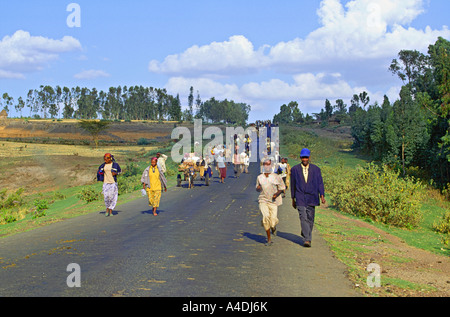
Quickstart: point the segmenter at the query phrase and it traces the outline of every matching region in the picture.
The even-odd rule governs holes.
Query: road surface
[[[197,183],[194,189],[180,188],[171,188],[163,194],[158,216],[153,216],[146,198],[141,199],[119,206],[112,217],[104,217],[104,212],[94,213],[47,226],[28,232],[0,239],[0,296],[53,297],[111,297],[115,296],[136,297],[310,297],[359,296],[345,275],[345,267],[332,254],[325,242],[315,230],[313,237],[312,248],[304,248],[300,233],[300,224],[297,211],[291,207],[289,192],[279,210],[278,236],[274,238],[274,246],[265,246],[266,237],[262,226],[255,185],[260,165],[253,163],[249,173],[234,179],[231,165],[228,169],[228,177],[224,185],[220,183],[216,172],[209,187]],[[80,287],[68,287],[67,279],[74,271],[68,269],[68,265],[73,263],[79,266]]]

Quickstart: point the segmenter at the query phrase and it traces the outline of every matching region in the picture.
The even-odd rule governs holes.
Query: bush
[[[155,143],[155,141],[150,139],[143,138],[140,138],[139,140],[138,138],[137,145],[145,146],[148,145]]]
[[[84,187],[77,195],[78,198],[88,203],[98,200],[99,200],[100,194],[95,188],[91,187]]]
[[[447,211],[442,217],[442,219],[437,224],[436,221],[433,225],[433,229],[437,232],[445,234],[450,234],[450,211]]]
[[[415,182],[413,178],[400,178],[399,173],[391,170],[385,165],[378,167],[372,163],[364,167],[359,167],[355,170],[351,170],[345,171],[341,168],[336,169],[324,168],[324,180],[326,184],[326,190],[330,195],[333,202],[341,211],[351,214],[398,227],[411,229],[417,227],[422,220],[423,215],[420,209],[420,198],[423,185]]]
[[[442,191],[442,195],[444,196],[447,201],[450,201],[450,183],[448,183]]]
[[[34,201],[34,205],[36,209],[35,212],[35,213],[32,218],[34,219],[37,218],[42,217],[46,215],[45,210],[49,209],[48,208],[48,201],[44,199],[35,199]]]
[[[20,220],[24,218],[26,214],[26,209],[21,207],[23,206],[24,202],[22,195],[25,189],[21,188],[15,192],[8,195],[6,189],[0,191],[0,223],[1,225],[14,222]]]
[[[134,164],[135,163],[129,163],[131,164],[127,164],[122,175],[121,179],[123,178],[127,178],[129,177],[138,175],[140,172],[139,167]]]
[[[25,208],[19,208],[17,209],[6,209],[0,210],[0,225],[2,225],[18,221],[26,217],[27,212]]]
[[[142,185],[140,181],[141,177],[141,175],[133,175],[135,176],[125,177],[121,177],[118,181],[118,194],[121,195],[133,192],[142,188]]]
[[[7,195],[7,190],[5,189],[0,191],[0,209],[7,209],[22,205],[23,203],[23,199],[22,195],[24,191],[24,189],[23,188],[19,188],[16,192],[9,195]]]

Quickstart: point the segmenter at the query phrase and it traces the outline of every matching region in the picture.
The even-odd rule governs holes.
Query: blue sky
[[[450,40],[449,22],[450,0],[365,0],[343,1],[336,0],[278,1],[260,0],[132,1],[73,1],[80,6],[80,27],[69,28],[67,18],[71,13],[66,10],[71,1],[40,0],[0,1],[0,95],[7,92],[16,99],[41,85],[96,88],[103,91],[112,86],[139,85],[165,88],[173,95],[180,94],[182,105],[186,106],[190,85],[198,92],[203,100],[213,97],[249,103],[253,108],[250,120],[271,119],[282,104],[297,100],[303,113],[320,112],[327,98],[334,104],[336,99],[342,99],[349,105],[352,94],[367,91],[373,102],[380,101],[385,94],[395,101],[402,82],[387,71],[391,61],[401,49],[416,49],[423,52],[441,36]]]

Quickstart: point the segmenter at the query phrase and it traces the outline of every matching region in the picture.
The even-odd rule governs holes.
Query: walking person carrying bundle
[[[162,191],[163,190],[167,193],[167,181],[160,167],[157,164],[158,160],[155,156],[151,161],[151,165],[146,168],[143,173],[141,178],[141,182],[144,190],[146,190],[149,200],[149,206],[153,207],[153,215],[157,217],[157,208],[159,207]]]
[[[276,226],[279,222],[278,217],[278,206],[282,205],[282,197],[280,196],[285,189],[284,183],[280,176],[272,172],[272,164],[271,160],[265,160],[263,164],[263,173],[258,176],[256,184],[256,191],[260,192],[258,200],[261,213],[263,217],[262,224],[267,235],[267,241],[266,245],[272,245],[271,234],[276,234]]]
[[[112,210],[113,211],[117,203],[118,196],[118,192],[117,175],[121,174],[121,169],[118,163],[116,163],[113,156],[109,153],[104,155],[104,162],[99,168],[97,172],[97,181],[103,182],[102,192],[104,196],[104,200],[106,208],[105,217],[113,216]]]

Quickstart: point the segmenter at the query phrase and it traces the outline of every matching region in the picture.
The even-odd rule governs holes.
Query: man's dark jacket
[[[298,164],[291,169],[291,176],[290,180],[291,192],[291,197],[295,198],[297,206],[320,206],[320,195],[324,195],[324,186],[320,168],[313,164],[309,164],[308,178],[308,182],[306,184],[303,174],[302,164]]]

